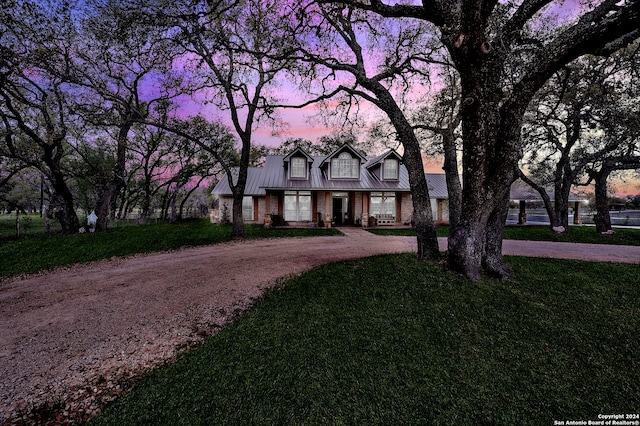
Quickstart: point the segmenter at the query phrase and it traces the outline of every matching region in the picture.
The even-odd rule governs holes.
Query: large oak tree
[[[516,179],[518,162],[523,154],[520,132],[524,113],[529,102],[538,90],[556,71],[575,59],[588,53],[608,54],[626,45],[640,36],[640,0],[607,0],[596,2],[580,2],[566,18],[554,18],[549,9],[562,3],[549,0],[528,0],[501,2],[497,0],[426,0],[417,5],[377,0],[341,0],[340,2],[390,18],[409,17],[430,22],[434,25],[460,76],[462,106],[461,115],[463,134],[463,171],[462,210],[458,226],[451,229],[448,244],[449,266],[473,280],[479,279],[483,272],[500,277],[508,277],[510,269],[502,257],[502,235],[506,219],[510,185]]]

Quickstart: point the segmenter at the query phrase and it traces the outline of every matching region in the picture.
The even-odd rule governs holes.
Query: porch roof
[[[510,194],[510,199],[513,200],[536,201],[542,201],[542,198],[538,192],[522,180],[518,179],[511,185]],[[571,191],[569,195],[568,202],[582,202],[587,201],[585,197]],[[552,201],[554,198],[555,192],[553,187],[545,187],[547,193]]]

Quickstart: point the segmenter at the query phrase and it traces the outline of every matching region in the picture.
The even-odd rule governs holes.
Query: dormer
[[[331,180],[355,179],[360,179],[360,166],[367,160],[362,155],[349,144],[345,144],[333,152],[322,161],[320,168],[325,172],[327,177]]]
[[[394,150],[390,150],[369,161],[366,166],[367,170],[374,175],[381,181],[398,181],[400,173],[400,166],[402,159],[400,155]]]
[[[314,159],[301,148],[297,147],[290,153],[283,158],[284,166],[288,179],[295,180],[308,180],[310,175],[310,169]]]

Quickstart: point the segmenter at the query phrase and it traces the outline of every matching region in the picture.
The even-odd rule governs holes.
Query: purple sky
[[[339,129],[327,129],[319,118],[313,118],[319,109],[315,106],[310,106],[303,109],[281,109],[279,113],[281,118],[286,124],[278,134],[274,135],[270,126],[265,126],[254,130],[254,143],[272,146],[279,146],[286,138],[302,138],[314,141]],[[549,12],[557,17],[558,22],[565,22],[578,14],[585,0],[559,0],[550,5]],[[218,118],[227,123],[228,111],[217,112],[213,104],[199,105],[192,103],[186,103],[182,110],[187,115],[199,112],[209,118]],[[295,95],[295,88],[278,93],[283,102],[296,103],[300,102],[303,95]],[[620,183],[617,187],[619,192],[634,194],[640,192],[640,185],[635,180],[628,184]],[[427,172],[442,173],[441,163],[435,161],[427,165]],[[369,106],[370,110],[367,114],[373,116],[379,115],[375,107]]]

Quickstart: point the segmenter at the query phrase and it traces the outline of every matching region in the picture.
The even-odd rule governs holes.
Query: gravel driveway
[[[344,229],[345,236],[258,240],[230,243],[79,265],[25,278],[0,281],[0,424],[12,424],[24,415],[32,420],[45,419],[59,424],[84,420],[96,412],[105,401],[118,395],[130,380],[153,367],[162,364],[193,344],[214,333],[251,305],[268,288],[278,284],[283,278],[329,262],[387,253],[415,251],[415,237],[377,237],[362,229]],[[640,263],[640,247],[601,246],[505,241],[504,250],[506,254],[577,258]],[[441,249],[446,249],[446,240],[440,239]]]

